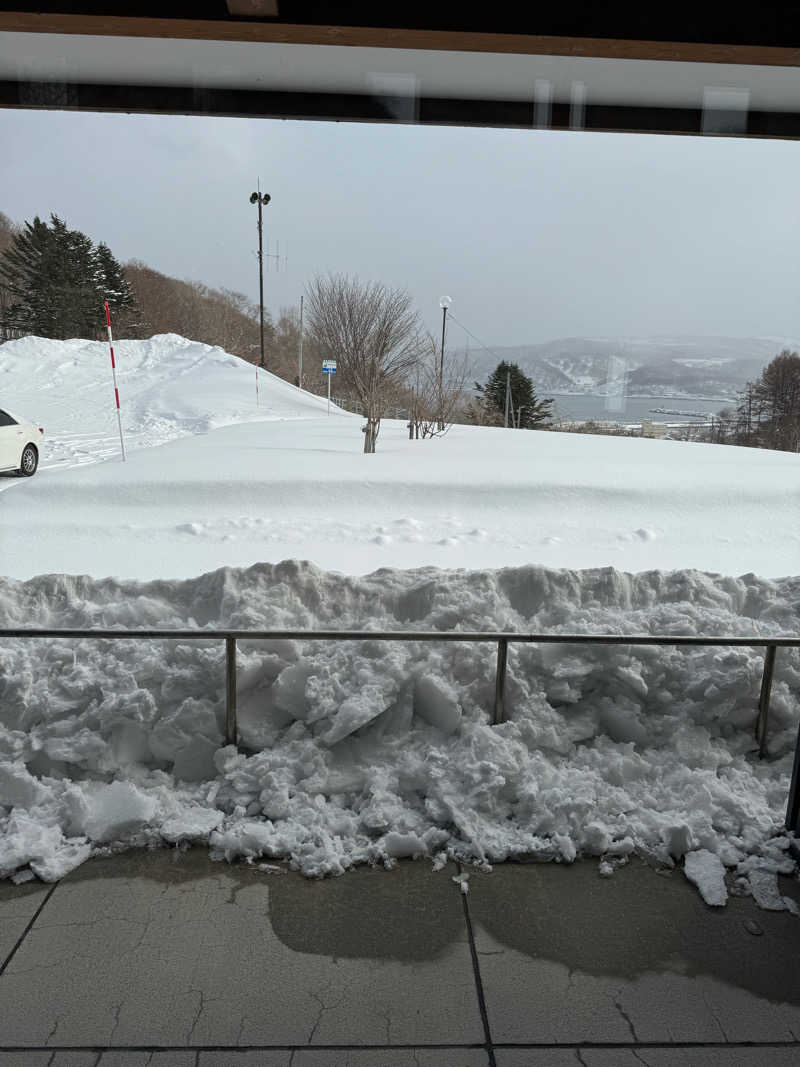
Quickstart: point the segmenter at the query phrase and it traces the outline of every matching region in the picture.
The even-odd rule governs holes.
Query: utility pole
[[[300,304],[300,333],[299,340],[298,373],[298,388],[302,389],[303,385],[303,323],[304,301],[303,295],[301,295]]]
[[[257,192],[253,192],[250,197],[250,203],[258,203],[258,231],[259,249],[258,253],[259,267],[259,295],[260,317],[260,367],[265,368],[264,345],[264,311],[263,288],[263,245],[262,222],[262,206],[266,206],[270,202],[271,198],[269,194],[260,192],[260,179]]]
[[[443,375],[444,358],[446,327],[446,319],[447,311],[453,300],[448,296],[443,296],[440,300],[440,306],[443,312],[442,325],[442,335],[439,372],[439,410],[438,431],[443,431],[445,427],[444,406]]]
[[[505,404],[504,427],[508,429],[509,421],[509,414],[511,398],[510,379],[510,370],[507,371],[506,385]],[[512,413],[512,419],[513,417],[513,411]]]

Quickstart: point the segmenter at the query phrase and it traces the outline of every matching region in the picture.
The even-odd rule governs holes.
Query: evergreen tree
[[[120,312],[133,309],[134,303],[132,291],[121,266],[105,243],[100,242],[95,249],[96,285],[103,295],[103,299],[107,300],[112,311]]]
[[[49,224],[36,217],[15,236],[10,246],[0,257],[0,279],[5,291],[5,307],[1,310],[5,328],[55,338],[94,338],[101,334],[105,320],[103,304],[106,299],[116,308],[130,308],[132,297],[119,265],[105,244],[95,247],[89,237],[77,230],[70,230],[62,219],[53,214]]]
[[[0,261],[0,279],[4,285],[7,301],[4,311],[4,325],[13,330],[35,333],[45,336],[53,336],[53,310],[48,298],[48,278],[56,269],[57,255],[54,236],[47,225],[36,216],[32,223],[26,222],[21,232],[16,235]]]
[[[60,337],[96,337],[103,322],[102,300],[96,282],[96,269],[93,243],[83,232],[69,230],[65,222],[56,216],[51,215],[51,227],[55,235],[58,256],[50,294],[56,317],[56,328]]]
[[[504,417],[506,404],[507,381],[510,380],[509,426],[528,429],[535,428],[547,423],[552,417],[552,399],[538,400],[534,391],[531,379],[522,372],[517,364],[502,361],[492,373],[483,387],[477,382],[476,387],[481,395],[485,404],[497,416]]]

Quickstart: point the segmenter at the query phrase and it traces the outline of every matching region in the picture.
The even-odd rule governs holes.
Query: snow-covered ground
[[[731,574],[751,572],[774,577],[795,573],[800,555],[800,459],[795,455],[685,443],[455,426],[443,439],[409,442],[404,423],[384,422],[375,455],[364,457],[359,418],[334,409],[327,417],[325,401],[262,373],[257,408],[254,369],[222,351],[171,336],[117,345],[124,426],[130,450],[127,464],[120,461],[108,351],[104,344],[23,339],[0,347],[0,404],[45,426],[47,436],[42,468],[32,482],[1,476],[0,555],[2,574],[27,578],[46,571],[144,578],[188,577],[225,565],[241,566],[300,557],[327,569],[363,574],[382,567],[482,567],[538,563],[551,567],[611,566],[627,570],[695,568]]]
[[[383,426],[376,456],[362,456],[359,420],[264,374],[256,408],[254,369],[207,345],[163,337],[117,345],[129,460],[117,459],[107,348],[100,344],[25,339],[0,346],[0,405],[45,425],[49,436],[41,471],[33,480],[0,478],[0,626],[440,629],[691,634],[797,634],[800,599],[798,498],[799,456],[679,443],[457,427],[441,441],[409,442],[401,424]],[[723,902],[728,886],[783,908],[774,873],[793,869],[781,828],[797,725],[800,654],[778,652],[768,761],[755,759],[753,733],[763,653],[747,649],[516,646],[510,651],[507,724],[488,725],[494,685],[494,648],[480,645],[242,643],[239,665],[241,753],[222,747],[224,664],[220,644],[7,641],[0,647],[0,876],[56,878],[92,853],[139,843],[206,841],[217,858],[287,857],[309,875],[413,854],[488,863],[519,853],[568,861],[579,854],[599,856],[604,874],[634,852],[668,865],[687,855],[686,871],[709,901]]]

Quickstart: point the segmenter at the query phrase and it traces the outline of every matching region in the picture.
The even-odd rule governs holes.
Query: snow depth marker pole
[[[126,461],[124,442],[121,422],[120,403],[116,377],[115,359],[114,355],[109,306],[108,301],[105,301],[105,309],[111,360],[112,374],[114,388],[118,426],[121,448],[122,458],[123,462]]]

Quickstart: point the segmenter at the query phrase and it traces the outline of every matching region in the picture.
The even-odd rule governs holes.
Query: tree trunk
[[[379,419],[372,418],[368,417],[365,430],[364,453],[374,453],[376,450],[376,444],[379,427]]]

